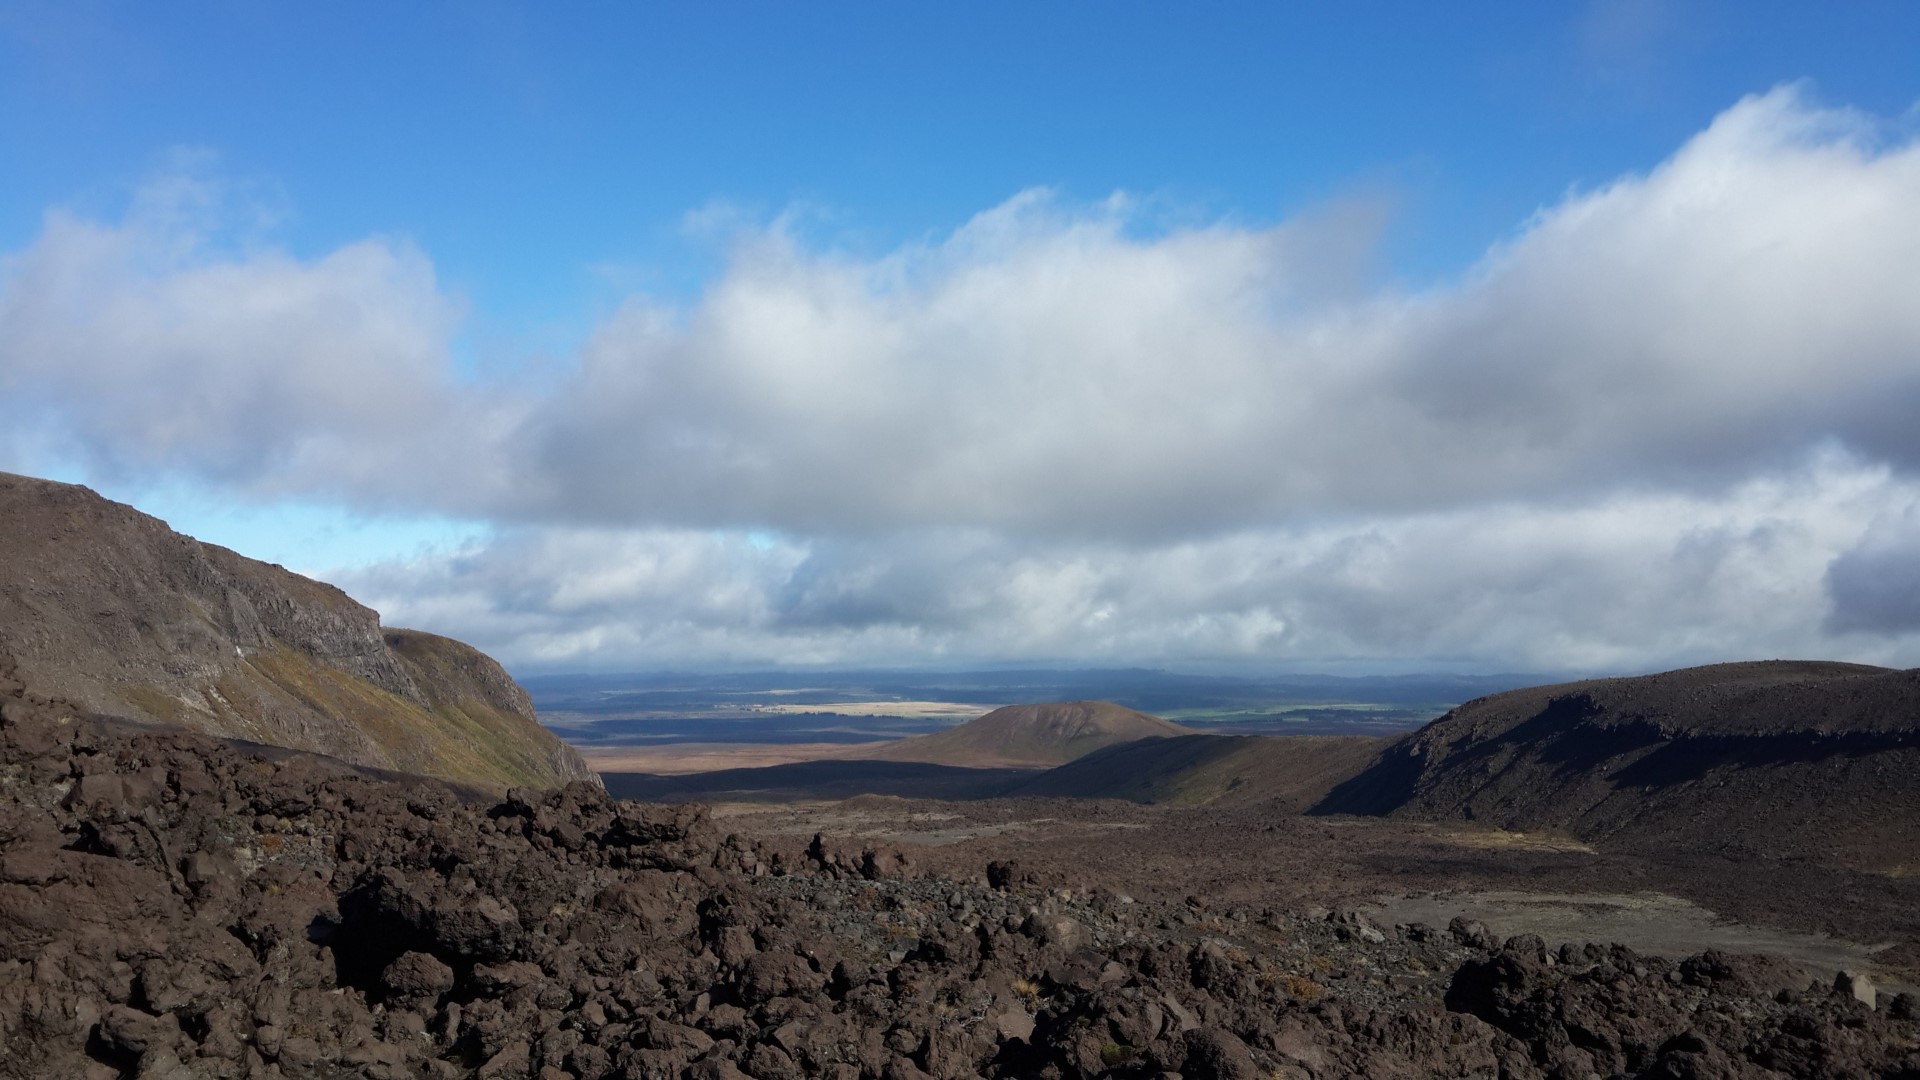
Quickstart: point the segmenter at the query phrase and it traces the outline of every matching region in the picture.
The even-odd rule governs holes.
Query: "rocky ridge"
[[[0,473],[0,658],[11,658],[24,682],[39,692],[69,700],[85,711],[325,754],[360,765],[435,775],[502,790],[513,783],[549,784],[594,777],[578,755],[538,725],[526,695],[493,660],[463,644],[416,631],[382,628],[377,614],[330,586],[177,533],[160,520],[76,486]]]
[[[1376,926],[1354,912],[1213,907],[1204,900],[1136,900],[993,860],[968,873],[932,873],[910,854],[881,847],[782,843],[723,833],[703,809],[617,802],[588,784],[466,803],[437,782],[379,780],[304,754],[273,760],[188,732],[114,729],[0,676],[0,1077],[1080,1077],[1896,1077],[1920,1072],[1913,999],[1876,993],[1861,979],[1782,990],[1766,961],[1711,953],[1674,963],[1611,946],[1504,939],[1480,924]]]
[[[1899,875],[1910,871],[1920,841],[1920,670],[1899,671],[1851,664],[1771,661],[1697,667],[1648,676],[1594,680],[1519,690],[1478,699],[1385,746],[1372,763],[1334,788],[1315,812],[1385,815],[1408,820],[1471,822],[1512,830],[1566,835],[1601,844],[1704,853],[1742,859],[1805,860]]]

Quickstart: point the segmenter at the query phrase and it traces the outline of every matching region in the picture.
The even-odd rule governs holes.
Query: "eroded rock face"
[[[1676,964],[1609,946],[1549,950],[1537,939],[1371,925],[1349,913],[1211,910],[1203,903],[1139,902],[1011,871],[936,878],[902,853],[816,841],[786,846],[723,833],[702,809],[620,803],[585,783],[471,804],[437,783],[374,780],[318,758],[266,761],[197,735],[102,729],[0,674],[0,1077],[1074,1077],[1901,1076],[1920,1068],[1911,999],[1876,1010],[1829,986],[1768,997],[1776,974],[1754,959],[1708,954]]]

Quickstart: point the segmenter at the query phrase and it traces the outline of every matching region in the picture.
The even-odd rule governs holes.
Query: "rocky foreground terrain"
[[[260,754],[192,733],[143,730],[83,718],[0,674],[0,1075],[11,1077],[1171,1077],[1920,1077],[1920,1025],[1913,1000],[1847,976],[1783,990],[1775,963],[1717,952],[1672,961],[1601,943],[1549,947],[1536,937],[1501,938],[1483,925],[1378,925],[1353,911],[1242,905],[1220,896],[1129,895],[999,859],[918,854],[829,840],[727,835],[702,808],[616,802],[588,783],[467,802],[436,781],[378,778],[316,756]]]

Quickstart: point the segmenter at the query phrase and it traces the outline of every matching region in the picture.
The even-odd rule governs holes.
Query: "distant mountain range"
[[[1383,675],[1351,677],[1307,674],[1210,674],[1142,668],[1086,669],[1017,669],[968,671],[799,670],[770,672],[537,675],[522,679],[543,719],[579,745],[609,746],[693,743],[871,742],[939,730],[944,724],[915,703],[975,705],[1101,700],[1211,733],[1396,734],[1413,729],[1471,698],[1547,681],[1540,675],[1467,676],[1443,674]],[[902,703],[901,712],[887,713],[886,702]]]

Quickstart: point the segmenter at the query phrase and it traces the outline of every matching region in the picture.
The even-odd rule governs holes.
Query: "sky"
[[[0,1],[0,469],[87,484],[202,538],[336,583],[398,624],[471,640],[518,671],[1129,664],[1213,670],[1626,672],[1785,655],[1920,666],[1920,66],[1920,9],[1905,3],[1236,4],[262,4]]]

